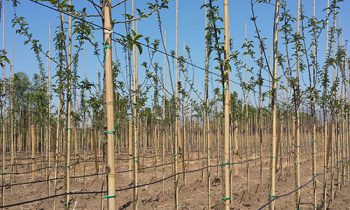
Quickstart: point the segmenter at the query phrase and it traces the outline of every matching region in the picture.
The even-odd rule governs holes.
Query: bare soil
[[[269,159],[265,157],[263,161],[263,183],[260,183],[260,159],[237,165],[238,174],[232,176],[232,200],[231,209],[257,209],[268,201],[269,175]],[[155,158],[140,158],[139,185],[146,184],[139,188],[139,209],[173,209],[174,191],[174,178],[170,177],[164,181],[157,181],[172,175],[173,168],[171,164],[165,166],[163,171],[163,166],[152,167],[155,163]],[[207,209],[208,196],[207,192],[206,169],[186,174],[184,183],[183,174],[179,175],[180,184],[179,189],[179,201],[180,209]],[[81,162],[73,166],[71,174],[79,177],[70,179],[72,192],[86,192],[106,190],[105,175],[81,177],[96,173],[95,163],[90,160],[90,162]],[[116,199],[118,209],[132,209],[133,193],[133,183],[131,174],[127,172],[128,168],[127,155],[121,155],[117,158],[125,159],[121,161],[117,160],[116,189],[131,188],[127,190],[118,191]],[[11,187],[7,186],[5,190],[5,205],[22,202],[49,196],[48,181],[33,184],[19,185]],[[106,209],[106,199],[102,197],[106,193],[71,195],[70,209]],[[287,168],[287,162],[283,161],[283,171],[280,166],[277,175],[277,196],[292,191],[295,187],[294,181],[293,162]],[[213,166],[211,170],[211,209],[222,209],[222,190],[221,167]],[[350,188],[349,179],[344,183],[338,191],[336,179],[334,182],[335,198],[329,205],[329,209],[350,209]],[[64,196],[63,196],[11,207],[5,209],[54,209],[54,199],[56,209],[64,209]],[[302,189],[301,197],[302,209],[313,209],[313,194],[312,181]],[[190,161],[186,161],[186,172],[205,167],[205,155],[192,153]],[[295,193],[276,199],[276,209],[294,209],[294,203]],[[318,162],[317,191],[317,203],[321,209],[323,177],[323,164],[320,157]],[[301,161],[301,184],[307,183],[312,178],[311,161]],[[13,183],[20,183],[33,181],[31,173],[12,175]],[[64,193],[64,180],[60,178],[57,182],[57,189],[56,194]],[[46,170],[36,171],[36,181],[45,180]],[[17,172],[31,171],[31,165],[20,165],[15,168]],[[51,190],[50,195],[54,195],[54,181],[50,181]],[[64,173],[64,167],[60,167],[58,177],[62,177]],[[17,164],[30,163],[30,159],[17,161]],[[5,183],[10,184],[10,175],[5,175]],[[101,161],[99,167],[99,173],[103,173],[104,167]],[[50,178],[54,178],[54,169],[47,170],[50,174]],[[165,163],[172,163],[171,156],[167,156]],[[44,163],[37,163],[36,168],[45,167]],[[162,164],[161,157],[157,158],[157,166]],[[217,162],[213,157],[212,163],[214,166]],[[249,187],[247,187],[247,180],[249,176]],[[8,166],[7,171],[12,170]]]

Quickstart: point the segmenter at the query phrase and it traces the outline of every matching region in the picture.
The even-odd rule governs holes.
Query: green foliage
[[[0,50],[0,67],[4,68],[2,67],[4,67],[6,63],[10,63],[9,59],[7,57],[7,52],[4,50]]]
[[[140,34],[137,34],[133,29],[131,34],[126,34],[128,35],[124,38],[124,42],[127,43],[127,47],[128,46],[131,51],[135,45],[138,49],[140,54],[142,54],[142,49],[141,44],[138,40],[144,36]]]

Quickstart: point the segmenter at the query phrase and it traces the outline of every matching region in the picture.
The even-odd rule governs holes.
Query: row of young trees
[[[256,4],[271,4],[270,1],[251,1],[252,22],[256,36],[250,41],[247,36],[242,46],[235,46],[230,38],[230,32],[235,33],[235,29],[229,29],[229,1],[207,0],[202,6],[205,11],[205,68],[193,64],[190,47],[186,47],[186,55],[178,56],[178,0],[176,0],[176,48],[171,52],[166,45],[166,36],[163,30],[161,11],[168,8],[169,2],[165,0],[149,2],[147,10],[138,10],[132,0],[132,11],[128,15],[126,0],[113,5],[110,0],[97,2],[89,1],[102,21],[102,25],[91,23],[86,8],[78,10],[71,1],[50,0],[44,3],[32,0],[34,4],[48,7],[59,12],[59,23],[52,38],[49,26],[49,46],[47,52],[31,31],[26,19],[15,13],[12,23],[17,33],[25,38],[25,44],[31,46],[38,64],[39,73],[34,75],[32,81],[23,73],[13,73],[14,61],[8,58],[4,44],[0,56],[0,63],[3,68],[2,97],[2,204],[5,205],[6,190],[4,185],[8,173],[10,183],[16,182],[10,172],[15,172],[17,158],[31,158],[33,180],[35,179],[38,156],[42,154],[47,180],[54,176],[55,182],[48,181],[48,195],[57,194],[57,178],[61,172],[59,162],[65,163],[65,209],[71,208],[71,171],[75,172],[75,164],[91,155],[95,158],[96,174],[100,171],[99,158],[103,158],[104,164],[103,172],[107,174],[107,201],[109,209],[116,209],[116,160],[115,155],[127,150],[130,173],[134,186],[138,186],[142,155],[153,153],[155,157],[155,166],[161,158],[164,179],[165,155],[172,154],[173,160],[174,188],[174,208],[179,209],[179,187],[186,184],[186,158],[194,148],[206,155],[203,171],[207,172],[208,208],[212,207],[211,185],[213,180],[211,169],[216,166],[218,176],[222,175],[222,197],[224,209],[229,209],[233,201],[234,176],[239,173],[238,163],[258,156],[260,161],[259,178],[262,185],[265,176],[269,178],[269,189],[268,198],[270,209],[274,209],[278,198],[276,176],[286,168],[295,172],[295,208],[301,208],[302,178],[301,161],[311,158],[312,171],[313,209],[321,206],[325,209],[334,198],[336,185],[339,189],[349,177],[349,102],[348,98],[350,70],[346,46],[338,17],[340,0],[329,0],[323,17],[316,16],[316,0],[313,1],[313,14],[309,18],[304,10],[304,2],[297,0],[297,17],[291,15],[290,2],[278,0],[273,3],[275,10],[272,43],[272,49],[267,49],[267,40],[260,29],[255,11]],[[79,60],[86,49],[86,43],[95,49],[95,54],[103,68],[103,86],[101,82],[102,73],[97,69],[97,81],[93,82],[79,76],[78,69],[87,69],[79,66]],[[151,16],[156,16],[161,40],[152,40],[137,33],[137,24]],[[205,71],[205,87],[203,97],[189,74],[192,67],[194,71]],[[125,21],[112,21],[112,7],[125,7]],[[125,60],[113,59],[112,53],[114,44],[122,48]],[[137,187],[133,187],[133,208],[138,210],[140,194]],[[93,37],[95,29],[103,31],[102,48]],[[115,24],[125,24],[125,36],[113,31]],[[217,88],[209,89],[210,75],[218,77]],[[315,180],[322,174],[322,199],[318,198],[317,189],[321,188]],[[263,170],[264,156],[269,156],[270,169],[268,173]],[[325,53],[321,53],[320,45],[322,34],[326,35]],[[51,68],[53,62],[55,67],[56,85],[51,84]],[[139,82],[138,67],[146,72],[145,82]],[[247,191],[249,191],[249,171],[251,167],[247,161],[245,171],[247,179]],[[230,83],[236,83],[242,90],[230,92]],[[156,60],[159,53],[164,54],[164,67]],[[140,53],[146,54],[149,60],[139,64]],[[6,67],[9,63],[12,69],[10,77],[6,79]],[[6,154],[10,154],[10,164],[6,168]],[[273,50],[271,63],[269,59],[268,50]],[[171,78],[171,85],[167,85],[167,78]],[[13,1],[14,8],[20,1]],[[250,96],[255,96],[255,105]],[[1,17],[5,23],[5,12]]]

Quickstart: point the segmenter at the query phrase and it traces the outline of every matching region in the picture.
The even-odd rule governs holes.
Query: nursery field
[[[2,48],[0,52],[0,65],[2,72],[0,83],[0,176],[1,194],[0,209],[72,210],[85,209],[97,210],[137,209],[226,209],[314,209],[350,209],[350,58],[347,53],[350,30],[346,21],[349,19],[350,1],[338,0],[247,0],[243,1],[217,0],[186,1],[179,0],[0,0]]]

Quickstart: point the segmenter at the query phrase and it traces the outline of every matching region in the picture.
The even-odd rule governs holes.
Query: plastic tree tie
[[[106,44],[105,42],[103,49],[104,47],[104,56],[103,63],[104,63],[107,49],[112,49],[111,45],[108,44],[106,39]]]
[[[224,201],[231,200],[231,197],[223,197],[222,200]]]
[[[271,195],[270,193],[269,197],[270,197],[272,201],[277,199],[279,197],[276,195]]]
[[[222,163],[221,166],[228,166],[232,164],[229,162],[225,162],[227,163]]]
[[[105,51],[107,49],[111,49],[111,45],[107,44],[105,44],[104,47]]]
[[[104,134],[108,135],[109,134],[115,134],[115,130],[106,130],[105,129]]]
[[[104,195],[103,198],[107,199],[111,198],[115,198],[117,196],[115,195]]]

